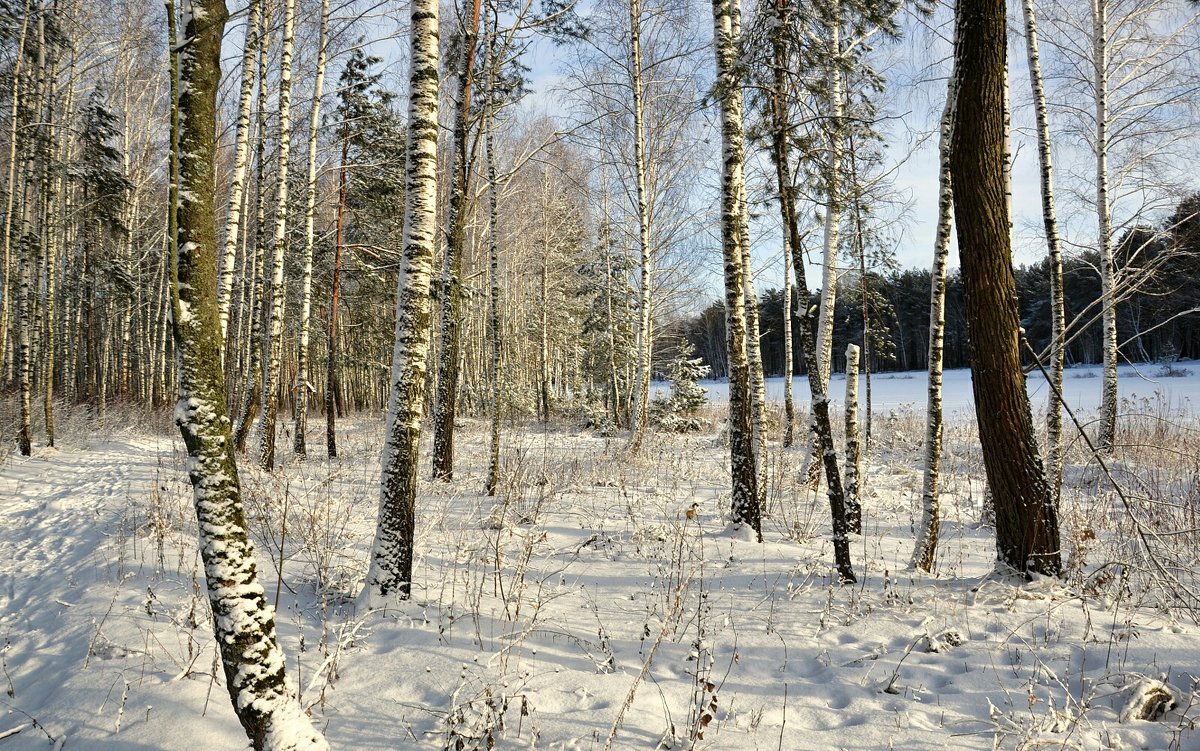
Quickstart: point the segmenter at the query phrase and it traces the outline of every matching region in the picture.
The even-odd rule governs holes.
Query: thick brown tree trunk
[[[976,413],[988,482],[995,499],[998,559],[1022,572],[1057,574],[1061,569],[1056,508],[1044,475],[1033,431],[1031,412],[1019,355],[1020,324],[1011,254],[1011,231],[1006,162],[1006,21],[1004,0],[959,0],[956,11],[956,66],[958,82],[950,160],[965,297]]]

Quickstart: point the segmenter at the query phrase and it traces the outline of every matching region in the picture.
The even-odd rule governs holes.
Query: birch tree
[[[942,117],[939,136],[939,179],[938,210],[930,290],[930,323],[927,364],[928,370],[927,413],[924,468],[922,492],[922,515],[918,526],[913,558],[913,566],[929,573],[933,568],[940,529],[941,458],[943,442],[942,376],[944,338],[946,325],[945,308],[948,264],[953,218],[953,193],[950,152],[953,135],[955,98],[957,93],[955,73],[952,71],[947,89],[947,98]]]
[[[295,0],[285,0],[280,61],[280,83],[278,104],[279,120],[279,152],[278,157],[272,268],[268,295],[264,295],[264,320],[262,346],[262,386],[260,398],[259,437],[259,465],[270,471],[274,464],[278,402],[277,393],[281,363],[284,306],[286,290],[284,284],[284,259],[287,242],[287,218],[289,187],[288,177],[291,133],[290,110],[295,19]]]
[[[411,593],[418,455],[429,339],[429,284],[436,231],[438,100],[438,3],[434,0],[412,0],[411,7],[410,97],[406,149],[403,245],[397,293],[395,341],[391,373],[391,387],[383,453],[379,517],[363,594],[368,606],[383,606],[389,601],[407,599]]]
[[[1052,147],[1049,125],[1049,114],[1040,59],[1036,15],[1033,0],[1022,0],[1029,73],[1036,121],[1043,223],[1047,244],[1050,269],[1051,309],[1050,390],[1046,419],[1046,472],[1053,494],[1057,498],[1061,487],[1063,458],[1062,417],[1062,406],[1058,396],[1062,391],[1065,362],[1065,312],[1062,252],[1054,200]]]
[[[302,263],[300,325],[298,336],[297,373],[294,391],[294,428],[293,449],[295,454],[301,457],[306,456],[305,435],[308,403],[309,381],[307,376],[309,353],[309,334],[312,294],[313,256],[318,167],[317,159],[318,131],[327,57],[329,0],[322,0],[319,24],[318,51],[308,137],[308,171],[306,185],[305,224],[305,244]]]
[[[220,272],[219,297],[218,301],[222,341],[222,359],[225,355],[231,303],[237,242],[242,219],[241,215],[248,159],[251,109],[255,76],[256,49],[259,43],[259,16],[262,11],[262,0],[249,0],[241,63],[241,80],[235,140],[234,163]]]
[[[798,219],[796,215],[797,191],[793,180],[788,96],[789,53],[786,30],[793,21],[789,0],[774,0],[761,16],[772,19],[769,41],[771,78],[768,86],[768,118],[771,143],[771,158],[774,165],[781,218],[795,278],[801,340],[811,397],[812,418],[810,422],[814,442],[820,445],[828,499],[830,503],[835,562],[839,577],[844,582],[855,581],[850,555],[845,497],[834,444],[827,392],[820,379],[812,376],[819,371],[814,315],[809,305],[810,296]]]
[[[720,110],[722,140],[721,229],[724,269],[727,341],[730,391],[729,423],[732,495],[731,502],[731,522],[736,526],[746,525],[761,542],[761,512],[753,429],[745,302],[746,285],[742,251],[745,215],[743,211],[745,189],[741,77],[736,65],[738,39],[734,34],[736,8],[732,0],[713,0],[714,44],[716,63],[716,93]]]
[[[284,673],[284,657],[277,642],[273,612],[258,581],[253,550],[247,535],[224,392],[224,378],[220,363],[220,338],[216,265],[218,247],[215,216],[216,94],[220,79],[220,46],[227,15],[223,0],[184,1],[183,10],[184,41],[179,50],[180,99],[180,133],[173,157],[179,161],[180,181],[177,254],[172,260],[172,319],[179,366],[179,400],[174,413],[190,458],[188,464],[202,544],[201,549],[225,680],[235,711],[255,749],[276,751],[329,748],[291,693]]]

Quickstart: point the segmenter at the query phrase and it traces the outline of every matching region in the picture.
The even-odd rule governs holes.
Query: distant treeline
[[[1122,358],[1138,362],[1200,358],[1200,212],[1200,193],[1185,199],[1162,227],[1139,226],[1126,232],[1119,243],[1118,336]],[[910,269],[866,274],[866,278],[852,271],[839,285],[833,343],[834,369],[841,369],[847,343],[862,344],[864,287],[871,324],[870,363],[873,371],[925,370],[928,351],[930,270]],[[1100,279],[1097,253],[1088,251],[1064,260],[1066,315],[1069,323],[1067,364],[1101,363]],[[1048,348],[1051,337],[1049,261],[1014,269],[1023,325],[1030,344],[1041,353]],[[717,378],[727,376],[724,306],[717,300],[696,316],[678,322],[664,339],[685,337]],[[784,374],[783,297],[780,289],[769,289],[760,296],[761,346],[767,376]],[[955,270],[950,276],[946,299],[945,368],[968,366],[968,344],[961,276]],[[795,373],[804,373],[797,318],[793,317]],[[669,359],[675,347],[665,340],[659,363]],[[815,293],[809,304],[819,303]]]

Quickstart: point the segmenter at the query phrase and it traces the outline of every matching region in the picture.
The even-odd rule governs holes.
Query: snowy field
[[[1147,397],[1160,391],[1171,404],[1183,405],[1200,403],[1200,363],[1189,361],[1173,363],[1169,370],[1158,364],[1124,365],[1118,367],[1120,397],[1128,399]],[[872,404],[883,411],[905,407],[916,407],[924,411],[927,404],[927,377],[924,371],[872,373]],[[1100,400],[1102,368],[1098,365],[1070,367],[1065,371],[1064,394],[1068,406],[1075,410],[1096,411]],[[973,418],[973,401],[969,369],[955,369],[944,371],[943,404],[947,415],[958,413],[967,418]],[[1041,373],[1035,370],[1027,376],[1031,402],[1036,410],[1045,408],[1050,391]],[[702,386],[707,390],[710,401],[724,403],[728,401],[728,381],[703,381]],[[830,397],[836,407],[842,407],[845,388],[845,373],[836,373],[831,376]],[[768,400],[783,402],[784,377],[766,379]],[[806,376],[795,376],[793,380],[793,395],[798,404],[808,400],[809,388]],[[669,394],[669,383],[655,382],[658,393]],[[865,394],[866,378],[860,375],[859,394]]]
[[[397,612],[355,613],[352,606],[374,527],[382,424],[364,417],[342,423],[339,461],[289,462],[272,475],[243,464],[242,476],[263,584],[278,603],[277,625],[288,656],[288,674],[335,748],[356,749],[905,749],[1199,749],[1199,628],[1187,612],[1163,607],[1170,595],[1132,539],[1129,519],[1096,466],[1072,443],[1062,515],[1068,574],[1061,580],[1016,581],[994,572],[993,530],[981,517],[982,467],[969,418],[969,376],[948,372],[945,519],[935,575],[916,573],[908,566],[919,493],[925,379],[919,374],[877,376],[875,441],[869,456],[864,533],[852,541],[858,584],[839,588],[831,575],[827,501],[795,483],[807,451],[774,446],[764,545],[726,533],[727,453],[715,429],[693,436],[655,435],[637,459],[625,455],[622,441],[567,427],[506,426],[504,497],[483,498],[485,425],[465,421],[455,483],[421,483],[415,599]],[[50,748],[116,750],[245,748],[215,657],[180,440],[164,421],[125,416],[104,427],[63,420],[73,431],[58,449],[35,448],[34,458],[8,456],[0,470],[0,751]],[[1169,569],[1184,583],[1194,583],[1192,522],[1200,505],[1197,421],[1190,404],[1200,376],[1140,380],[1123,371],[1125,446],[1113,470],[1146,501],[1166,500],[1141,520],[1171,530]],[[1101,383],[1068,371],[1069,398],[1086,411]],[[796,383],[798,403],[806,403],[806,383]]]

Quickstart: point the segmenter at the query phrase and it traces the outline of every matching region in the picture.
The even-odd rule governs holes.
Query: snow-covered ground
[[[1063,534],[1071,569],[1063,580],[1012,581],[994,573],[993,529],[981,520],[981,467],[971,422],[959,415],[947,429],[944,535],[934,576],[908,568],[919,490],[924,378],[878,376],[876,441],[870,456],[864,534],[852,541],[858,584],[838,587],[832,576],[826,502],[795,483],[806,450],[776,448],[763,545],[726,532],[727,451],[713,430],[693,436],[656,435],[637,459],[625,455],[623,441],[573,429],[506,426],[506,482],[502,499],[482,497],[485,425],[465,421],[455,483],[421,483],[415,599],[394,613],[354,613],[351,606],[373,530],[382,424],[362,417],[341,426],[341,460],[289,461],[271,476],[242,463],[248,513],[268,596],[278,596],[278,624],[292,680],[335,748],[392,749],[605,749],[753,749],[1198,749],[1199,626],[1156,606],[1165,596],[1137,559],[1126,516],[1076,446],[1063,509]],[[59,449],[37,448],[34,458],[9,457],[0,472],[0,749],[49,749],[64,739],[66,749],[235,749],[246,747],[216,666],[181,445],[176,435],[126,427],[68,437]],[[1119,456],[1118,468],[1143,497],[1168,487],[1176,511],[1197,506],[1196,418],[1180,401],[1200,389],[1196,376],[1126,385],[1139,394],[1169,390],[1128,433],[1141,449]],[[1155,719],[1136,719],[1137,709],[1158,690],[1176,705]],[[947,377],[948,404],[969,405],[969,380],[954,372]],[[1083,405],[1099,379],[1069,377]],[[1171,538],[1172,546],[1197,548],[1191,534]],[[1188,583],[1195,570],[1171,569]]]

